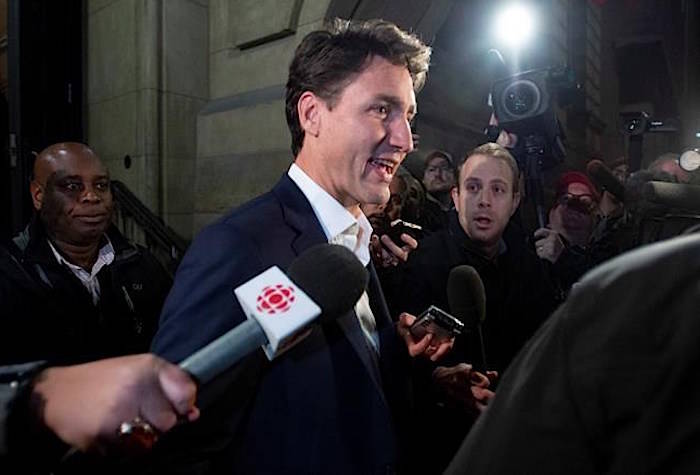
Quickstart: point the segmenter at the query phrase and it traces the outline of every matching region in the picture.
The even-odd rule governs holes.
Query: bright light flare
[[[512,48],[519,48],[528,42],[534,33],[535,27],[535,19],[532,10],[521,4],[512,4],[507,6],[497,15],[495,25],[495,32],[499,41]]]

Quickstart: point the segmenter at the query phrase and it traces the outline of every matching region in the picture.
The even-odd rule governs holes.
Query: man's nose
[[[97,202],[101,201],[101,197],[99,193],[98,193],[96,189],[90,186],[87,186],[84,192],[81,197],[82,201],[93,202]]]
[[[405,119],[401,118],[393,121],[389,129],[390,136],[389,139],[389,143],[395,148],[405,153],[409,153],[414,150],[413,138],[412,135],[409,122]]]
[[[479,206],[486,207],[490,207],[491,203],[491,198],[492,198],[491,194],[487,189],[483,189],[479,194],[478,201]]]

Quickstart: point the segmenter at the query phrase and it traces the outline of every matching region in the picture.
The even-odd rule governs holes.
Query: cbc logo
[[[265,286],[257,298],[257,311],[272,314],[284,313],[290,309],[295,300],[294,289],[289,286],[285,286],[281,284]]]

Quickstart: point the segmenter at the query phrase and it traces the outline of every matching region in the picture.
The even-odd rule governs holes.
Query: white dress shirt
[[[49,245],[58,263],[67,266],[71,271],[81,282],[88,291],[92,297],[93,304],[96,306],[99,300],[101,291],[99,282],[97,275],[102,268],[112,263],[114,259],[115,255],[114,249],[109,239],[105,234],[106,243],[99,250],[97,259],[90,272],[77,265],[73,264],[68,261],[59,253],[50,240],[48,240]]]
[[[329,243],[342,245],[353,252],[365,267],[370,263],[369,245],[372,229],[368,219],[361,213],[357,219],[333,197],[310,178],[300,167],[293,163],[288,171],[288,175],[297,185],[309,202],[324,232]],[[373,350],[379,352],[379,340],[376,328],[376,322],[370,306],[366,290],[355,305],[355,310],[362,329]]]

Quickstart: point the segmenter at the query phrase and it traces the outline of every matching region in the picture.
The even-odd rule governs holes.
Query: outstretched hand
[[[34,384],[32,398],[37,399],[43,404],[43,411],[39,416],[43,424],[67,444],[84,451],[94,450],[102,453],[125,450],[118,437],[118,429],[122,423],[139,419],[149,424],[158,434],[169,430],[181,419],[193,421],[199,417],[199,411],[195,405],[196,385],[189,375],[176,366],[150,354],[141,354],[102,360],[74,366],[49,368],[40,374]]]

